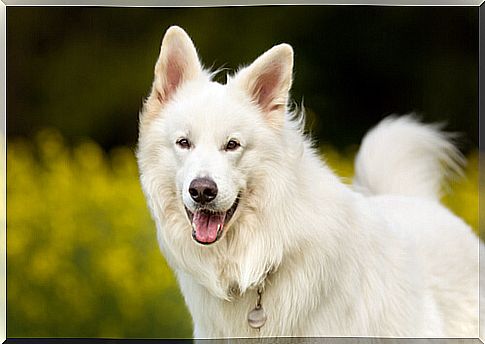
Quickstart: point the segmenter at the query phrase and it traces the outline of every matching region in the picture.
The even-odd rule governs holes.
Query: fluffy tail
[[[461,166],[465,165],[465,159],[451,141],[453,134],[442,132],[440,124],[423,124],[411,115],[399,117],[389,116],[381,122],[364,137],[361,147],[356,157],[355,166],[354,188],[358,191],[368,195],[393,194],[422,197],[430,199],[439,200],[442,194],[442,188],[444,180],[455,175],[462,175]]]

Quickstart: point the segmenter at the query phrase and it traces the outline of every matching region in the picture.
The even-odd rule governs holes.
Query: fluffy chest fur
[[[316,213],[310,204],[305,204],[305,199],[298,199],[299,206],[290,202],[278,206],[267,203],[265,208],[248,216],[243,222],[246,226],[236,227],[214,247],[200,247],[179,236],[170,237],[161,233],[188,233],[181,229],[188,224],[181,221],[181,228],[159,229],[160,241],[164,252],[172,263],[194,322],[194,336],[198,338],[253,336],[290,336],[353,335],[410,336],[418,333],[422,335],[439,334],[441,324],[426,328],[424,304],[434,308],[434,302],[425,292],[422,265],[418,262],[416,247],[411,241],[403,241],[388,230],[386,221],[378,217],[363,197],[353,194],[334,181],[330,184],[321,183],[319,187],[334,186],[320,191],[310,182],[304,193],[312,194],[316,190],[333,199],[333,206],[321,207]],[[263,306],[269,318],[260,331],[250,328],[247,321],[249,311],[255,307],[257,299],[256,288],[264,284]],[[300,211],[288,213],[284,207],[295,207]]]

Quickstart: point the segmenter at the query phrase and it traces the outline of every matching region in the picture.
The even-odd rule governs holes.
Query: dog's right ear
[[[179,87],[185,82],[196,78],[200,76],[202,69],[194,44],[186,32],[181,28],[177,26],[172,26],[166,32],[162,41],[159,57],[155,67],[155,76],[152,90],[151,99],[156,98],[162,105],[168,101]]]

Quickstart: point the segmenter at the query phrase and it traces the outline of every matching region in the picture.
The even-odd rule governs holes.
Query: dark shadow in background
[[[283,42],[291,43],[295,51],[295,79],[292,95],[297,104],[304,100],[312,130],[320,143],[329,143],[339,147],[358,144],[363,134],[381,118],[391,113],[419,112],[426,121],[448,121],[448,129],[465,133],[462,148],[466,151],[478,145],[478,7],[287,6],[265,6],[259,7],[195,8],[7,7],[7,131],[9,136],[30,136],[45,126],[58,128],[72,144],[85,136],[93,138],[107,149],[117,145],[134,145],[137,137],[137,118],[142,99],[148,93],[161,37],[168,26],[175,24],[184,27],[193,39],[206,66],[226,67],[233,71],[241,64],[247,64],[273,45]]]

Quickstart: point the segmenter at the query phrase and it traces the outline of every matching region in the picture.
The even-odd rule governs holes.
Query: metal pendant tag
[[[253,310],[251,310],[248,314],[248,323],[250,327],[256,329],[260,329],[265,323],[267,319],[266,313],[265,312],[261,305],[256,306]]]

